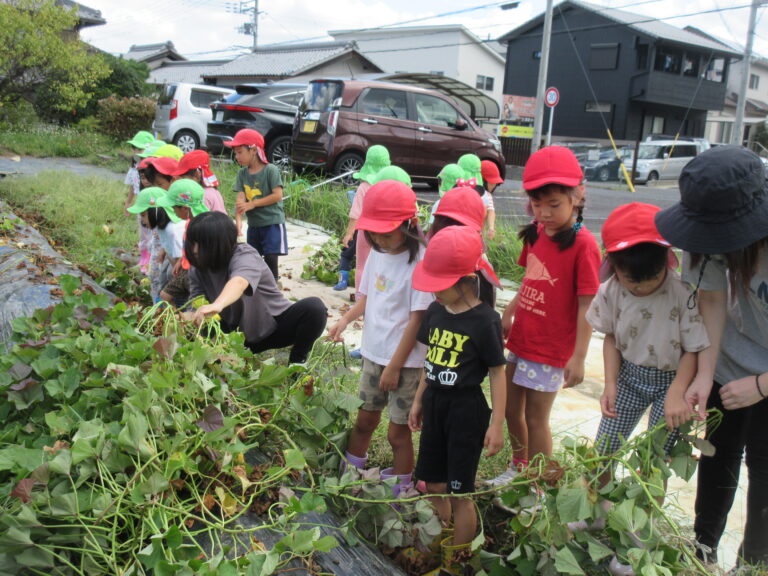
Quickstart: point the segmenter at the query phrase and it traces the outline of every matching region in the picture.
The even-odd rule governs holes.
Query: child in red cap
[[[600,400],[602,416],[596,440],[602,454],[615,452],[630,435],[648,407],[652,406],[648,427],[652,428],[664,417],[670,432],[665,448],[668,452],[678,436],[676,428],[690,419],[693,413],[683,397],[696,372],[697,354],[709,346],[709,340],[697,308],[691,298],[691,291],[674,270],[676,259],[670,269],[670,243],[662,238],[653,220],[660,208],[648,204],[632,203],[618,207],[610,214],[602,228],[602,239],[613,274],[601,286],[587,313],[587,319],[594,329],[605,334],[603,349],[605,368],[605,388]]]
[[[408,420],[412,431],[421,430],[419,454],[416,476],[426,482],[427,492],[434,494],[452,494],[451,498],[431,499],[444,526],[448,526],[453,516],[454,535],[441,543],[457,552],[462,548],[468,549],[477,529],[477,519],[474,502],[465,495],[475,491],[475,477],[483,446],[488,457],[496,454],[503,445],[506,386],[504,376],[505,361],[500,316],[490,305],[479,298],[478,278],[481,274],[498,285],[498,280],[482,256],[482,241],[476,230],[466,226],[450,226],[439,231],[431,238],[423,260],[417,264],[413,276],[413,289],[433,293],[436,299],[427,310],[417,336],[417,340],[428,347],[424,368]],[[489,372],[493,411],[489,410],[481,385]]]
[[[497,187],[505,181],[500,175],[498,166],[492,160],[481,160],[481,172],[486,192],[483,197],[484,202],[487,208],[486,234],[487,240],[493,240],[495,236],[495,209],[492,195]]]
[[[237,195],[236,208],[236,225],[239,233],[241,229],[243,214],[247,217],[248,225],[247,242],[261,254],[276,279],[278,278],[278,256],[287,254],[287,237],[283,204],[283,189],[281,175],[277,167],[268,163],[264,150],[264,139],[258,131],[251,129],[242,129],[236,133],[234,139],[223,144],[234,149],[235,159],[242,168],[238,173],[234,189]]]
[[[410,186],[395,180],[382,180],[368,190],[355,228],[364,233],[372,248],[358,290],[360,295],[354,306],[329,330],[329,339],[341,342],[343,332],[348,324],[365,314],[361,351],[363,362],[359,393],[363,401],[348,442],[345,461],[360,469],[364,468],[371,439],[380,421],[382,410],[388,406],[390,419],[388,437],[393,453],[393,468],[382,471],[382,476],[396,476],[395,497],[410,487],[414,458],[411,432],[408,425],[408,415],[418,385],[427,347],[417,342],[416,337],[424,312],[432,301],[432,295],[412,289],[411,278],[416,264],[422,258],[423,248],[417,218],[416,196]]]
[[[214,173],[210,169],[210,157],[207,152],[198,149],[189,152],[184,155],[179,162],[177,168],[174,172],[175,178],[186,178],[191,179],[201,185],[204,190],[204,203],[209,211],[216,211],[227,214],[227,212],[222,195],[216,188],[220,183]]]
[[[512,462],[509,469],[488,483],[495,486],[507,483],[537,454],[552,455],[552,440],[549,422],[552,405],[561,386],[572,387],[583,381],[585,359],[592,330],[586,319],[586,312],[599,287],[600,252],[596,239],[582,224],[583,203],[579,188],[583,178],[581,167],[572,152],[565,147],[551,146],[539,150],[530,157],[524,168],[523,185],[530,200],[534,221],[520,231],[520,237],[524,243],[518,263],[527,269],[515,299],[507,306],[502,318],[510,354],[507,369],[507,421],[512,450]]]

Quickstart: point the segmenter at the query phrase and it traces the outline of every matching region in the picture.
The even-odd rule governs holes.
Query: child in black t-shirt
[[[426,311],[417,339],[429,347],[420,383],[409,416],[411,430],[422,429],[416,475],[426,482],[427,492],[434,494],[452,494],[452,498],[434,498],[432,503],[445,527],[453,516],[454,534],[440,543],[455,553],[468,549],[478,527],[474,502],[464,494],[473,492],[476,473],[483,446],[490,457],[502,448],[506,388],[504,372],[505,362],[500,318],[497,312],[478,298],[478,272],[499,283],[482,254],[482,241],[479,232],[465,226],[449,226],[436,233],[430,241],[422,261],[417,264],[412,281],[414,290],[434,293],[436,300]],[[488,407],[481,385],[485,377],[490,372],[492,413]]]

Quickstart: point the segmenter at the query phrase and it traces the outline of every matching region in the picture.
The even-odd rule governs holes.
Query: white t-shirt
[[[363,357],[380,365],[386,366],[397,349],[412,311],[426,310],[433,299],[432,294],[414,290],[411,284],[413,271],[418,261],[423,257],[424,249],[421,248],[417,257],[413,262],[408,263],[409,253],[405,252],[393,255],[372,250],[364,268],[359,291],[367,297],[361,350]],[[403,367],[418,368],[423,367],[427,346],[417,342]]]
[[[175,223],[171,221],[164,230],[157,228],[157,230],[161,245],[168,256],[174,259],[181,257],[182,253],[185,228],[185,221]]]
[[[486,211],[495,211],[494,203],[492,195],[486,190],[481,197],[481,198],[486,209]]]

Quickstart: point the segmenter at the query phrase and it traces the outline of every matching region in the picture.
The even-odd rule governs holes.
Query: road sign
[[[559,100],[559,92],[556,87],[551,87],[546,90],[545,95],[545,103],[548,107],[553,108],[558,104]]]

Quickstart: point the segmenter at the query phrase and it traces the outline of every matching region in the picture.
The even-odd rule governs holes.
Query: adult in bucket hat
[[[713,346],[698,354],[698,373],[685,394],[689,403],[704,419],[707,409],[718,408],[724,415],[719,425],[707,425],[707,438],[716,448],[713,456],[702,454],[699,461],[694,529],[700,558],[716,562],[717,550],[738,485],[742,454],[746,451],[749,477],[746,522],[738,563],[753,566],[768,564],[768,464],[765,424],[768,419],[768,236],[768,187],[765,170],[758,155],[738,146],[721,146],[703,152],[687,164],[679,178],[681,202],[656,214],[656,224],[662,235],[674,245],[684,249],[683,278],[697,286],[700,312]]]

